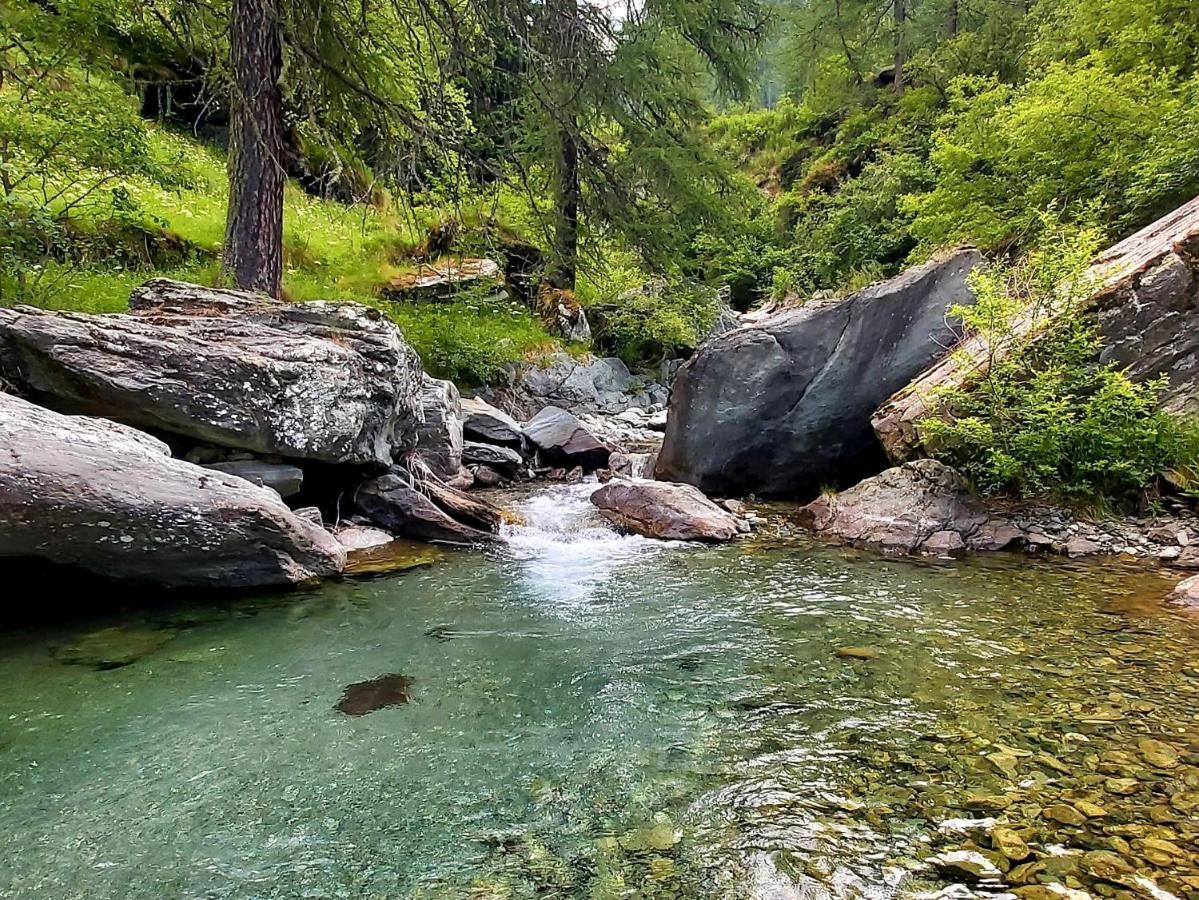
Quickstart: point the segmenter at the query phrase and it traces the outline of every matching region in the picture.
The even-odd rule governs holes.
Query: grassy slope
[[[537,319],[516,304],[499,305],[475,298],[444,305],[389,304],[378,299],[375,287],[412,266],[406,258],[438,215],[438,210],[385,211],[365,206],[352,207],[314,197],[289,184],[285,199],[285,294],[290,300],[342,299],[367,303],[385,309],[398,323],[433,373],[468,383],[494,377],[504,364],[550,349],[554,343]],[[156,274],[210,284],[219,276],[216,258],[223,237],[228,186],[223,155],[207,145],[161,128],[152,129],[151,140],[155,153],[184,170],[183,187],[169,190],[140,177],[123,179],[120,184],[136,206],[135,221],[152,233],[168,233],[195,249],[190,261],[162,268],[127,267],[108,259],[79,266],[45,265],[25,301],[49,308],[108,313],[125,309],[131,288]],[[76,212],[78,226],[85,229],[110,211],[104,206]]]

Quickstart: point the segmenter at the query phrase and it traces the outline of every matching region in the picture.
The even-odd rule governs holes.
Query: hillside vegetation
[[[394,28],[402,3],[364,5],[358,23],[299,19],[286,21],[288,69],[283,80],[291,179],[284,193],[282,294],[290,300],[351,299],[380,306],[397,320],[432,372],[472,384],[495,379],[506,366],[562,346],[533,307],[481,293],[443,304],[387,303],[378,287],[422,262],[431,228],[455,222],[454,254],[492,254],[501,235],[537,248],[545,284],[591,308],[598,349],[644,364],[693,349],[716,313],[716,289],[737,309],[861,287],[956,244],[975,243],[1004,264],[1083,238],[1102,247],[1199,193],[1199,6],[1180,0],[976,0],[808,0],[775,4],[759,22],[754,6],[664,4],[617,26],[618,37],[587,34],[566,57],[530,36],[520,52],[503,42],[514,26],[487,18],[502,13],[535,22],[535,10],[468,4],[482,42],[459,59],[452,33],[427,21],[424,45]],[[0,301],[88,311],[120,310],[132,286],[153,275],[220,283],[230,190],[225,146],[229,92],[227,29],[221,11],[181,1],[151,8],[136,0],[96,0],[60,7],[18,0],[0,13],[8,39],[0,53]],[[1095,377],[1065,380],[1083,387],[1070,397],[1044,395],[1044,380],[1012,370],[1013,394],[1079,423],[1095,421]],[[1046,476],[1026,477],[1041,461],[1019,460],[1010,478],[977,469],[980,485],[1017,492],[1113,490],[1101,477],[1073,483],[1053,464]],[[1129,465],[1117,491],[1135,490],[1181,460],[1152,440],[1153,459]],[[1152,385],[1131,386],[1133,423],[1155,422]],[[320,35],[340,42],[339,57],[305,69]],[[317,77],[336,66],[363,75],[353,86]],[[980,444],[968,458],[991,459],[998,448]],[[1095,365],[1086,352],[1073,365]]]

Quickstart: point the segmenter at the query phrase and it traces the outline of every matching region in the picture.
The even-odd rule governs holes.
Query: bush
[[[1192,471],[1199,461],[1198,428],[1177,421],[1157,408],[1162,382],[1133,383],[1120,369],[1099,362],[1099,337],[1078,307],[1087,287],[1078,278],[1094,241],[1084,238],[1057,242],[1050,251],[1036,252],[1014,267],[999,267],[973,276],[977,305],[953,311],[986,339],[994,354],[988,372],[973,389],[956,391],[942,398],[951,415],[922,421],[920,430],[938,458],[959,468],[983,492],[1021,497],[1050,494],[1074,500],[1129,499],[1172,470]],[[1031,340],[1022,340],[1011,328],[1015,317],[1031,309],[1054,324]]]

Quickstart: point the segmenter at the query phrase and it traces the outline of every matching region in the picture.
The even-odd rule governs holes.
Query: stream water
[[[592,518],[585,485],[551,489],[519,501],[528,523],[495,551],[450,553],[430,568],[275,597],[167,604],[60,626],[26,626],[0,634],[0,895],[17,900],[181,898],[750,898],[890,897],[938,890],[950,881],[920,861],[944,844],[993,849],[945,820],[996,816],[1011,823],[1047,863],[1029,874],[1012,862],[1007,882],[1120,895],[1132,888],[1091,878],[1093,850],[1111,848],[1157,891],[1199,898],[1195,842],[1199,809],[1199,627],[1145,600],[1165,594],[1171,578],[1150,571],[1000,558],[920,562],[761,539],[713,549],[618,536]],[[358,716],[336,709],[347,686],[386,675],[405,675],[392,705]],[[1069,825],[1051,813],[1062,802],[1100,814]]]

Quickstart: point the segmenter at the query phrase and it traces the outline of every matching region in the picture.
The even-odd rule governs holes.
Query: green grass
[[[443,211],[435,208],[406,209],[350,206],[312,196],[290,183],[285,194],[285,268],[282,291],[290,301],[343,300],[365,303],[383,309],[397,322],[432,374],[467,383],[481,383],[496,377],[505,366],[553,350],[556,345],[539,320],[517,303],[494,304],[468,298],[449,304],[392,304],[377,297],[377,286],[413,267],[408,257]],[[131,290],[152,276],[162,276],[214,285],[220,277],[217,257],[224,234],[228,185],[224,156],[218,150],[163,128],[150,127],[150,147],[160,162],[178,175],[175,187],[165,187],[145,177],[123,177],[118,184],[129,201],[118,215],[122,227],[168,236],[192,249],[190,262],[163,268],[140,266],[111,257],[78,262],[32,261],[26,269],[26,285],[18,291],[15,280],[0,285],[0,303],[23,302],[49,309],[102,313],[125,310]],[[96,195],[105,199],[71,211],[71,232],[83,236],[111,226],[115,210],[106,193]],[[491,208],[481,202],[467,214],[480,221]]]

